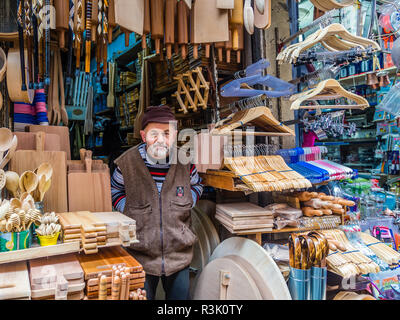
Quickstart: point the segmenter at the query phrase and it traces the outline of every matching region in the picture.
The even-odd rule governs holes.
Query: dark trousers
[[[169,276],[161,275],[163,276],[146,275],[146,280],[144,285],[147,295],[147,299],[151,300],[155,299],[156,292],[159,280],[161,278],[163,288],[165,292],[166,300],[189,300],[189,269],[188,267],[184,269]]]

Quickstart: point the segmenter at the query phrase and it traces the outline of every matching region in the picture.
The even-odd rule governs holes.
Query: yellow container
[[[38,235],[39,242],[41,246],[43,246],[56,245],[60,232],[57,232],[57,233],[53,235],[49,235],[43,236]]]

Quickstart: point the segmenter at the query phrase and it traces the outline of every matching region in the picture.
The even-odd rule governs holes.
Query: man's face
[[[172,146],[175,140],[176,136],[176,130],[174,124],[162,123],[149,123],[145,128],[145,129],[140,131],[143,142],[145,142],[147,146],[147,151],[152,158],[159,159],[164,159],[168,156],[170,147]]]

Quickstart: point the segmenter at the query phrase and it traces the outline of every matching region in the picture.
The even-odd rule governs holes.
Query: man
[[[136,220],[136,229],[139,243],[132,245],[129,250],[134,257],[142,264],[146,273],[145,288],[149,299],[153,300],[160,277],[167,299],[182,300],[189,298],[189,267],[193,254],[193,245],[196,240],[196,236],[191,230],[191,217],[190,210],[202,194],[203,188],[200,178],[194,165],[188,164],[174,163],[171,159],[176,158],[172,151],[177,136],[175,116],[167,105],[157,107],[149,107],[142,120],[142,128],[140,132],[143,143],[130,149],[115,160],[117,167],[113,175],[111,183],[113,205],[115,209]]]

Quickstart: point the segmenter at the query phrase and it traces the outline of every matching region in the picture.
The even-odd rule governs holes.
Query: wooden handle
[[[243,25],[244,21],[243,22],[244,5],[243,0],[235,0],[234,5],[234,9],[230,12],[232,13],[231,17],[230,22],[232,25]]]
[[[236,29],[235,27],[232,31],[232,46],[233,50],[238,50],[239,46],[239,35],[237,27]]]
[[[183,44],[187,44],[188,42],[188,9],[186,5],[183,1],[179,1],[177,6],[178,26],[178,43],[182,45]]]
[[[37,132],[35,136],[36,136],[36,151],[44,151],[45,139],[45,132],[40,131],[38,132]]]

